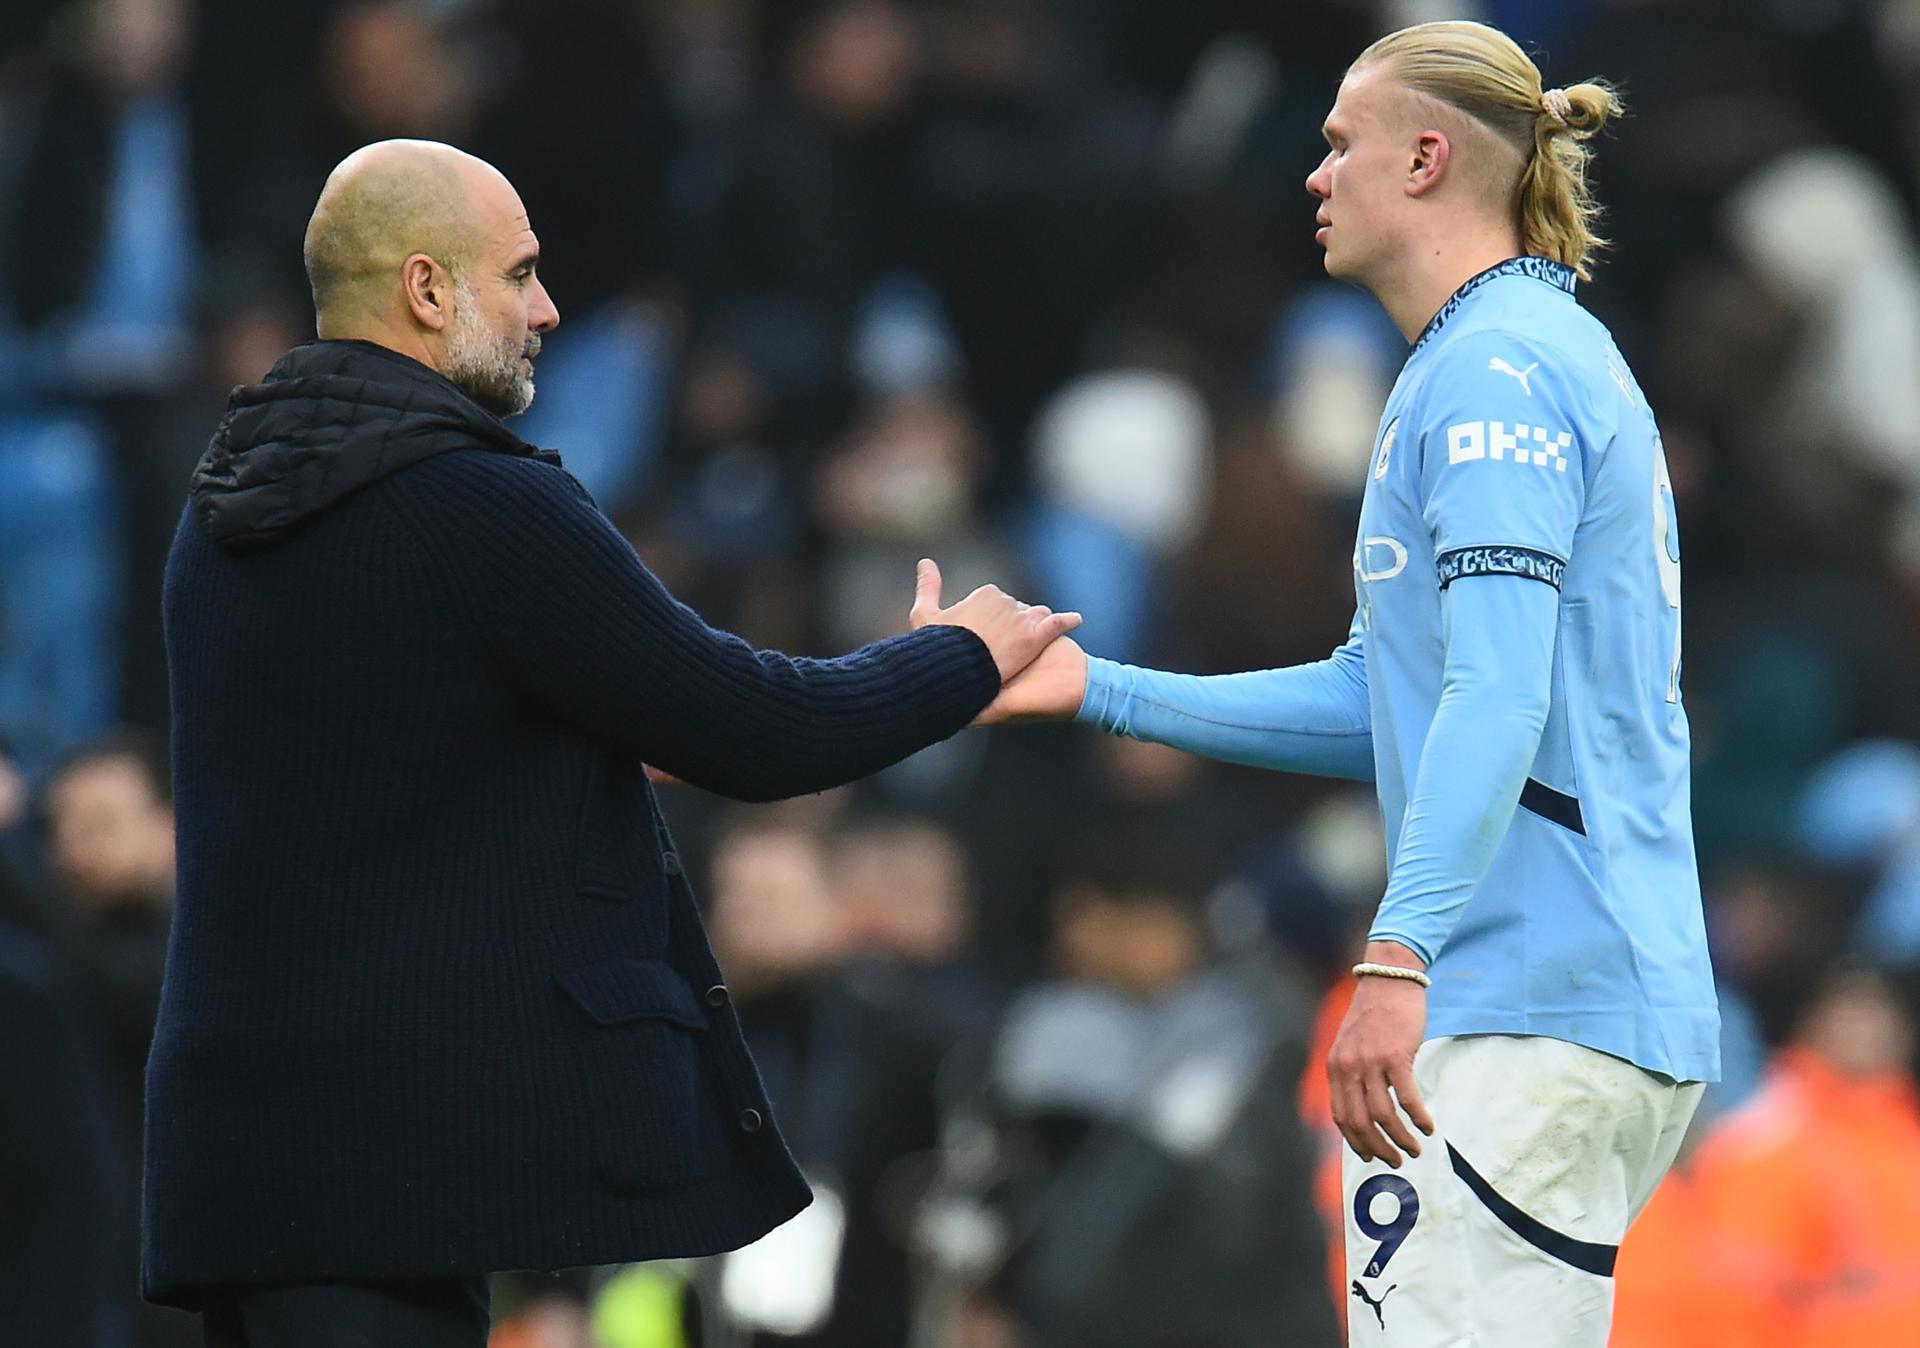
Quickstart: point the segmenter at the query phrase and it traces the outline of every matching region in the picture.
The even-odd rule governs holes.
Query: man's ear
[[[1420,197],[1432,191],[1443,179],[1450,161],[1451,145],[1445,133],[1436,129],[1427,129],[1420,132],[1416,138],[1406,177],[1406,191],[1409,196]]]
[[[413,253],[402,264],[403,291],[407,305],[416,323],[430,331],[441,332],[451,323],[453,298],[451,277],[447,270],[426,253]]]

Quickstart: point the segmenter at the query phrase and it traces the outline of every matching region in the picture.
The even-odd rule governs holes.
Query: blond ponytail
[[[1539,68],[1509,37],[1490,27],[1462,20],[1416,25],[1385,36],[1364,51],[1352,68],[1379,65],[1389,68],[1401,85],[1446,103],[1488,128],[1522,155],[1525,163],[1516,189],[1515,206],[1524,249],[1528,254],[1559,260],[1588,281],[1595,254],[1610,245],[1596,230],[1602,211],[1586,180],[1592,151],[1586,142],[1625,109],[1615,90],[1600,80],[1556,90],[1543,89]]]
[[[1586,142],[1624,109],[1617,95],[1605,83],[1587,82],[1557,92],[1564,98],[1564,111],[1544,106],[1535,123],[1533,150],[1522,173],[1518,190],[1519,219],[1524,249],[1531,255],[1553,258],[1573,267],[1582,280],[1591,279],[1591,257],[1610,244],[1596,229],[1602,212],[1588,185],[1586,171],[1593,152]]]

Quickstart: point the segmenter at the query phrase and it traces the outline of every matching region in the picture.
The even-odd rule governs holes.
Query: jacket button
[[[742,1131],[751,1134],[760,1131],[764,1123],[763,1117],[757,1109],[747,1108],[740,1113],[738,1122]]]
[[[670,876],[680,876],[683,871],[682,863],[676,852],[668,851],[663,854],[663,863],[666,874]]]
[[[708,1006],[716,1009],[727,1005],[730,1000],[730,991],[725,985],[715,985],[705,990],[704,999]]]

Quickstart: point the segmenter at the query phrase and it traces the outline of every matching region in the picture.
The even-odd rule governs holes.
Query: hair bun
[[[1550,90],[1543,98],[1544,104],[1551,95],[1558,95],[1559,115],[1555,120],[1583,138],[1601,130],[1609,119],[1625,111],[1622,102],[1611,87],[1603,83],[1586,82],[1563,89]]]

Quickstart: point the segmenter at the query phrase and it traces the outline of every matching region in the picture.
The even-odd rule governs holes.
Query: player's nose
[[[1307,177],[1305,181],[1305,188],[1312,196],[1323,201],[1329,198],[1331,194],[1330,165],[1332,157],[1331,151]]]

